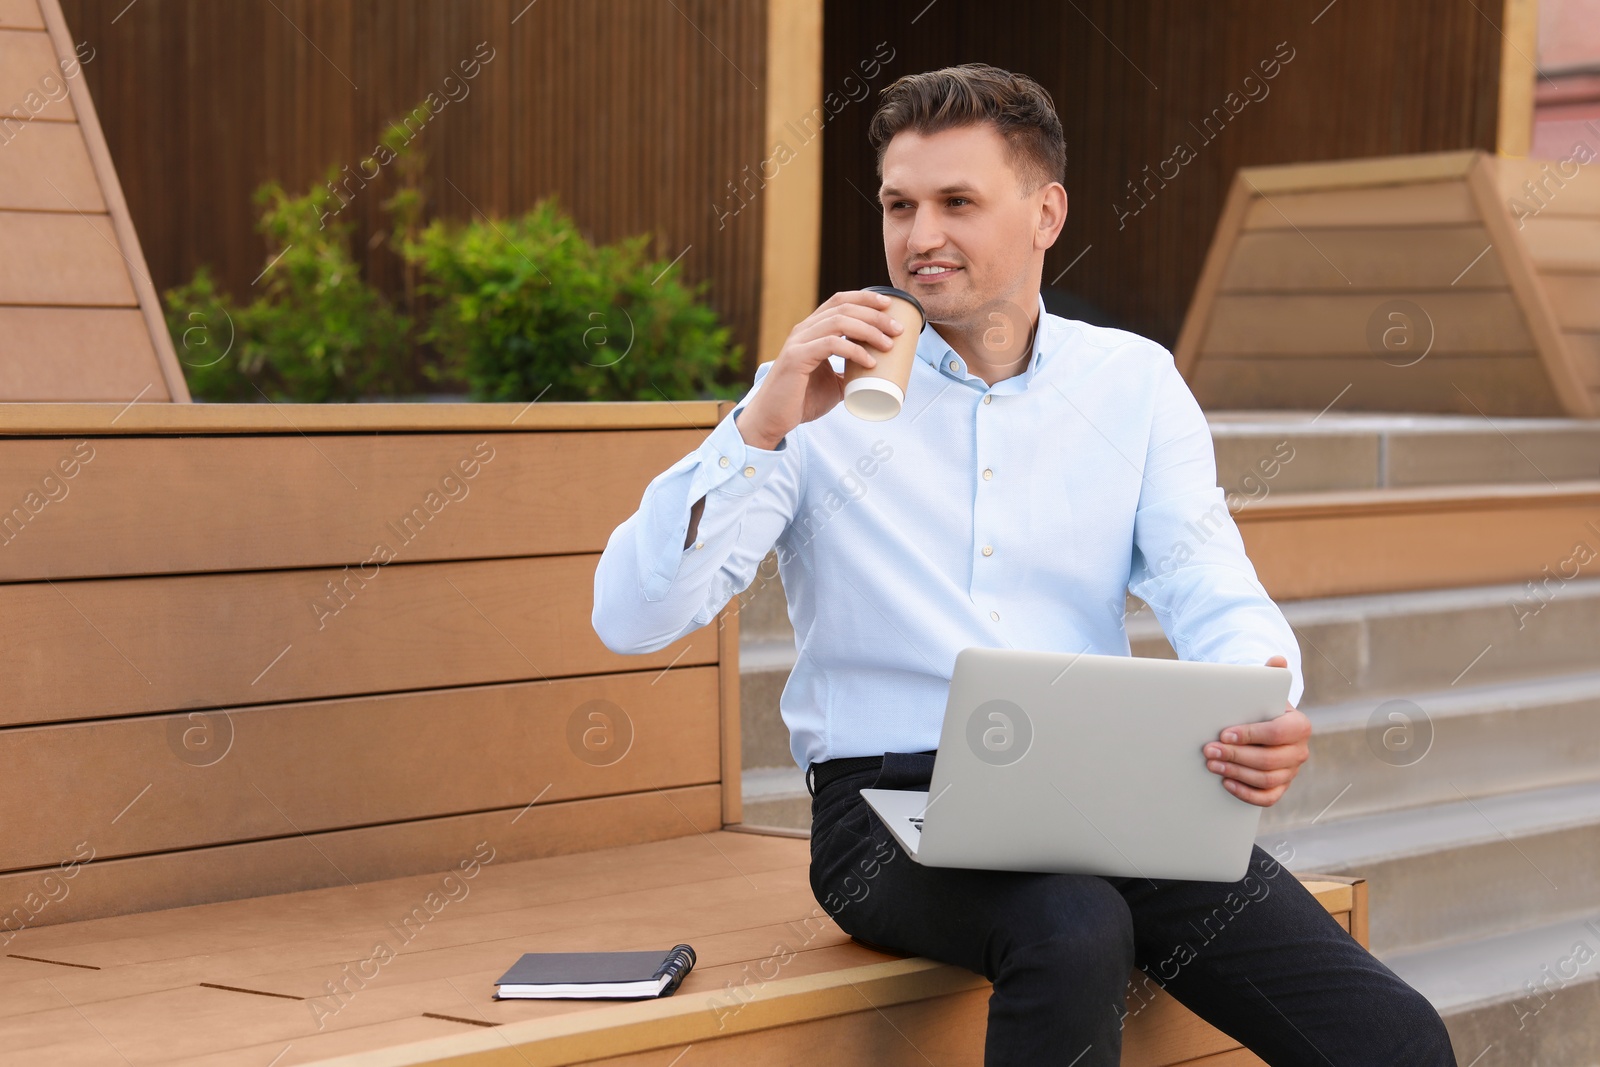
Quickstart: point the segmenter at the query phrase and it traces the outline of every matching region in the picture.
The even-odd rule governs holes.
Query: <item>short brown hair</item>
[[[891,138],[906,129],[925,135],[975,124],[992,123],[1007,143],[1009,163],[1018,174],[1025,194],[1050,181],[1064,182],[1066,157],[1063,129],[1049,93],[1031,78],[983,63],[969,63],[901,77],[881,90],[882,100],[868,127],[868,139],[877,152],[878,176],[882,177],[883,158]]]

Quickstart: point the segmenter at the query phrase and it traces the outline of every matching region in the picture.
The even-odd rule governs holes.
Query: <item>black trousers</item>
[[[878,946],[958,965],[991,979],[985,1067],[1114,1067],[1120,1061],[1122,1028],[1161,989],[1272,1065],[1318,1067],[1456,1067],[1445,1025],[1429,1002],[1357,943],[1287,869],[1256,845],[1246,877],[1234,883],[932,868],[912,862],[858,792],[863,788],[926,788],[932,772],[933,753],[887,753],[880,769],[869,766],[837,778],[813,793],[810,882],[817,899],[845,932]]]

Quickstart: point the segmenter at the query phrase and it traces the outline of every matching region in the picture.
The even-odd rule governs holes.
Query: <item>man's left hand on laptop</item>
[[[1236,725],[1223,730],[1218,741],[1206,743],[1203,750],[1209,769],[1223,778],[1223,785],[1239,798],[1264,807],[1277,803],[1309,755],[1308,740],[1311,734],[1310,719],[1291,704],[1286,704],[1286,713],[1268,721]],[[1266,666],[1287,667],[1287,658],[1277,654],[1267,661]]]

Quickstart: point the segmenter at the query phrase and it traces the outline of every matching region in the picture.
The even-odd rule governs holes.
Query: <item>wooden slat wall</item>
[[[1235,170],[1267,164],[1495,147],[1501,46],[1499,3],[1458,4],[1455,0],[1339,0],[1187,2],[1094,0],[1006,5],[1002,18],[990,4],[918,0],[865,5],[846,0],[827,3],[825,91],[847,94],[860,64],[885,41],[896,53],[865,99],[846,106],[826,127],[822,293],[886,280],[874,154],[865,137],[878,89],[903,74],[979,60],[1031,75],[1053,95],[1067,139],[1069,216],[1058,241],[1045,257],[1043,280],[1089,299],[1129,328],[1173,345]],[[1194,129],[1270,59],[1283,41],[1294,57],[1266,86],[1270,95],[1248,104],[1210,140]],[[1196,153],[1161,188],[1154,178],[1143,210],[1127,186],[1155,174],[1182,141]],[[1119,206],[1139,213],[1119,221]]]
[[[447,102],[418,137],[429,158],[423,184],[430,214],[457,220],[519,213],[554,193],[588,236],[600,242],[653,230],[661,262],[676,258],[686,281],[713,280],[707,298],[746,349],[749,373],[756,365],[761,275],[762,201],[719,222],[728,187],[764,160],[767,0],[616,0],[606,3],[512,0],[228,0],[141,0],[129,10],[91,0],[63,0],[72,33],[100,50],[83,78],[105,111],[107,136],[158,288],[178,284],[209,263],[223,286],[244,300],[267,260],[251,197],[258,184],[273,178],[295,191],[321,182],[330,163],[356,174],[386,126],[433,92]],[[367,242],[387,224],[379,206],[397,187],[387,170],[362,189],[338,218],[355,220],[354,250],[370,277],[395,296],[404,289],[393,253]],[[467,81],[458,64],[473,59],[481,44],[493,54]]]
[[[0,10],[0,270],[0,400],[184,400],[188,398],[96,116],[83,76],[96,57],[94,46],[69,40],[56,0],[8,0]]]
[[[1277,408],[1454,412],[1508,415],[1592,415],[1597,370],[1582,354],[1600,326],[1589,308],[1600,304],[1600,256],[1592,247],[1600,229],[1576,183],[1564,211],[1519,228],[1509,223],[1503,182],[1493,178],[1498,161],[1474,152],[1240,170],[1174,355],[1201,404],[1208,408]],[[1384,336],[1401,336],[1404,346],[1387,347]]]
[[[600,551],[668,459],[692,451],[714,423],[717,407],[706,403],[663,429],[661,404],[604,406],[579,430],[569,410],[529,406],[509,432],[501,405],[482,408],[488,432],[413,432],[339,432],[329,416],[317,433],[297,431],[288,407],[277,432],[147,436],[162,411],[139,406],[117,436],[115,404],[79,420],[81,436],[57,415],[51,432],[0,436],[0,690],[8,696],[0,713],[0,824],[9,828],[0,851],[0,903],[26,892],[61,863],[90,856],[73,903],[39,919],[46,923],[445,868],[470,853],[487,823],[517,821],[513,859],[696,833],[738,818],[724,794],[730,693],[737,694],[737,654],[722,620],[649,655],[621,656],[604,648],[591,625],[594,568]],[[438,419],[433,405],[358,405],[349,428]],[[199,425],[205,412],[186,406],[163,409]]]
[[[1560,161],[1498,159],[1496,163],[1497,187],[1513,226],[1517,228],[1542,285],[1570,359],[1575,365],[1595,411],[1600,411],[1600,173],[1594,165],[1581,167]]]

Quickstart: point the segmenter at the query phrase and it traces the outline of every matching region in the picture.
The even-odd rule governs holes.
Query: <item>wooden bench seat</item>
[[[595,559],[665,460],[691,450],[732,405],[689,401],[657,404],[385,405],[0,405],[0,501],[13,503],[0,557],[0,768],[0,978],[0,1063],[99,1064],[602,1064],[661,1067],[713,1064],[981,1064],[989,983],[962,968],[887,954],[849,939],[810,893],[808,840],[740,826],[738,596],[709,624],[649,656],[613,655],[590,626]],[[492,983],[523,951],[665,949],[682,941],[697,948],[699,965],[674,997],[643,1002],[493,1002]],[[1243,1064],[1260,1062],[1142,981],[1129,998],[1125,1064]],[[1332,879],[1312,885],[1320,900],[1364,944],[1365,885]]]
[[[43,1063],[224,1064],[668,1064],[692,1045],[692,1064],[798,1063],[823,1054],[848,1064],[980,1064],[989,984],[979,975],[928,960],[887,955],[853,942],[819,907],[808,885],[809,841],[799,838],[727,831],[693,832],[679,838],[541,859],[504,863],[488,842],[452,880],[433,874],[75,922],[21,931],[0,961],[0,1049]],[[691,942],[700,960],[676,995],[656,1001],[493,1001],[493,982],[521,952],[663,948]],[[1164,995],[1153,1001],[1131,1001],[1124,1064],[1259,1063]],[[1358,894],[1349,883],[1306,881],[1321,902],[1349,929]]]

